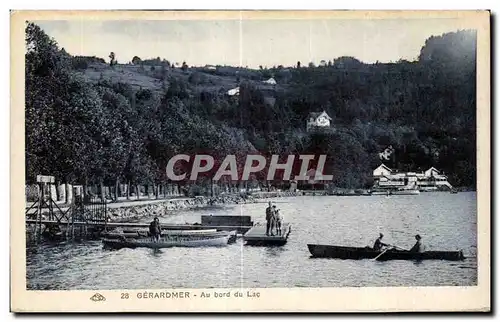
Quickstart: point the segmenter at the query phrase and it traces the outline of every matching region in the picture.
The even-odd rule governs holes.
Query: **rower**
[[[385,246],[389,246],[381,241],[384,235],[381,232],[376,240],[373,247],[373,250],[378,251],[379,251]]]
[[[414,246],[410,249],[410,252],[424,252],[424,245],[423,245],[421,236],[418,233],[415,237],[415,238],[417,241]]]

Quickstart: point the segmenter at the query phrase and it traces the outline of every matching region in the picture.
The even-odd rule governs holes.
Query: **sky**
[[[352,56],[366,63],[383,62],[395,62],[401,59],[412,61],[417,59],[421,48],[429,37],[468,28],[464,19],[451,18],[401,19],[326,19],[274,19],[260,20],[256,19],[184,20],[94,20],[86,19],[70,20],[34,21],[66,51],[74,55],[98,56],[107,60],[110,52],[115,52],[118,63],[127,63],[136,55],[142,59],[159,57],[178,63],[186,61],[189,66],[220,65],[245,66],[256,68],[260,65],[270,67],[279,65],[292,66],[299,61],[304,65],[312,62],[317,65],[322,60],[328,61],[343,56]]]

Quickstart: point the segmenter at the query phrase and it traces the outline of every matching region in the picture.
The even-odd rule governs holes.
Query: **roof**
[[[390,171],[393,171],[391,169],[383,164],[380,165],[380,166],[375,169],[377,169],[381,167],[386,169]]]
[[[313,118],[316,119],[322,115],[324,114],[329,120],[332,120],[332,118],[324,111],[320,112],[310,112],[309,114],[309,118]]]
[[[270,77],[272,78],[269,78],[268,80],[262,81],[265,83],[276,85],[277,83],[274,78]]]

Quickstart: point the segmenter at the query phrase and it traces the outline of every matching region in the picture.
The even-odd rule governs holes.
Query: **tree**
[[[56,42],[43,32],[43,30],[38,26],[30,22],[26,24],[25,35],[26,46],[25,63],[25,79],[26,155],[26,177],[29,182],[35,181],[36,175],[43,173],[50,173],[54,175],[59,175],[61,170],[61,161],[54,152],[54,140],[63,132],[60,111],[64,111],[67,105],[69,86],[72,79],[69,56],[64,52],[60,51]]]
[[[113,67],[111,66],[116,65],[117,62],[116,61],[115,53],[113,52],[112,51],[108,57],[110,58],[110,66]]]
[[[141,58],[137,56],[134,56],[132,60],[132,62],[135,66],[136,65],[141,63]]]

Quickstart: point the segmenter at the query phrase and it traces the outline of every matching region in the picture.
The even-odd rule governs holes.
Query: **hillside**
[[[274,91],[283,89],[282,85],[278,84],[275,86],[262,83],[271,77],[265,78],[265,74],[244,69],[241,69],[241,74],[251,74],[251,76],[238,77],[238,68],[228,67],[218,67],[214,70],[206,68],[200,67],[189,68],[185,70],[178,68],[165,67],[161,65],[150,65],[118,64],[111,67],[106,63],[92,62],[83,70],[77,70],[77,73],[82,75],[86,81],[93,83],[97,83],[104,80],[113,83],[124,83],[129,84],[134,90],[146,89],[154,91],[161,94],[169,85],[170,79],[175,79],[181,82],[188,83],[192,85],[191,89],[198,93],[205,92],[225,94],[228,91],[239,86],[241,79],[245,79],[261,90],[272,94]],[[268,76],[272,76],[271,72]]]
[[[475,32],[463,31],[430,38],[423,46],[420,60],[413,62],[402,61],[386,64],[365,64],[352,57],[339,57],[330,64],[318,67],[285,68],[281,67],[255,70],[226,66],[211,68],[173,67],[165,59],[135,60],[134,64],[118,64],[111,66],[99,58],[73,57],[58,48],[57,43],[34,24],[29,24],[26,31],[28,48],[33,48],[26,56],[26,150],[27,160],[26,179],[31,182],[38,173],[53,173],[60,181],[110,185],[120,182],[135,184],[158,184],[166,181],[165,168],[169,158],[180,153],[188,154],[209,153],[219,162],[228,154],[236,154],[240,164],[247,153],[274,154],[325,154],[329,157],[324,171],[334,175],[333,186],[353,188],[371,186],[371,171],[382,162],[377,155],[391,144],[396,152],[385,165],[403,171],[420,171],[431,166],[445,171],[453,185],[475,187],[475,116],[476,109],[475,92]],[[308,113],[324,111],[331,115],[333,131],[325,133],[307,133],[305,127]],[[203,184],[214,174],[206,173],[197,184]],[[239,87],[239,95],[227,95],[228,90]],[[276,80],[277,85],[262,83],[272,77]],[[253,180],[265,181],[259,173]]]

